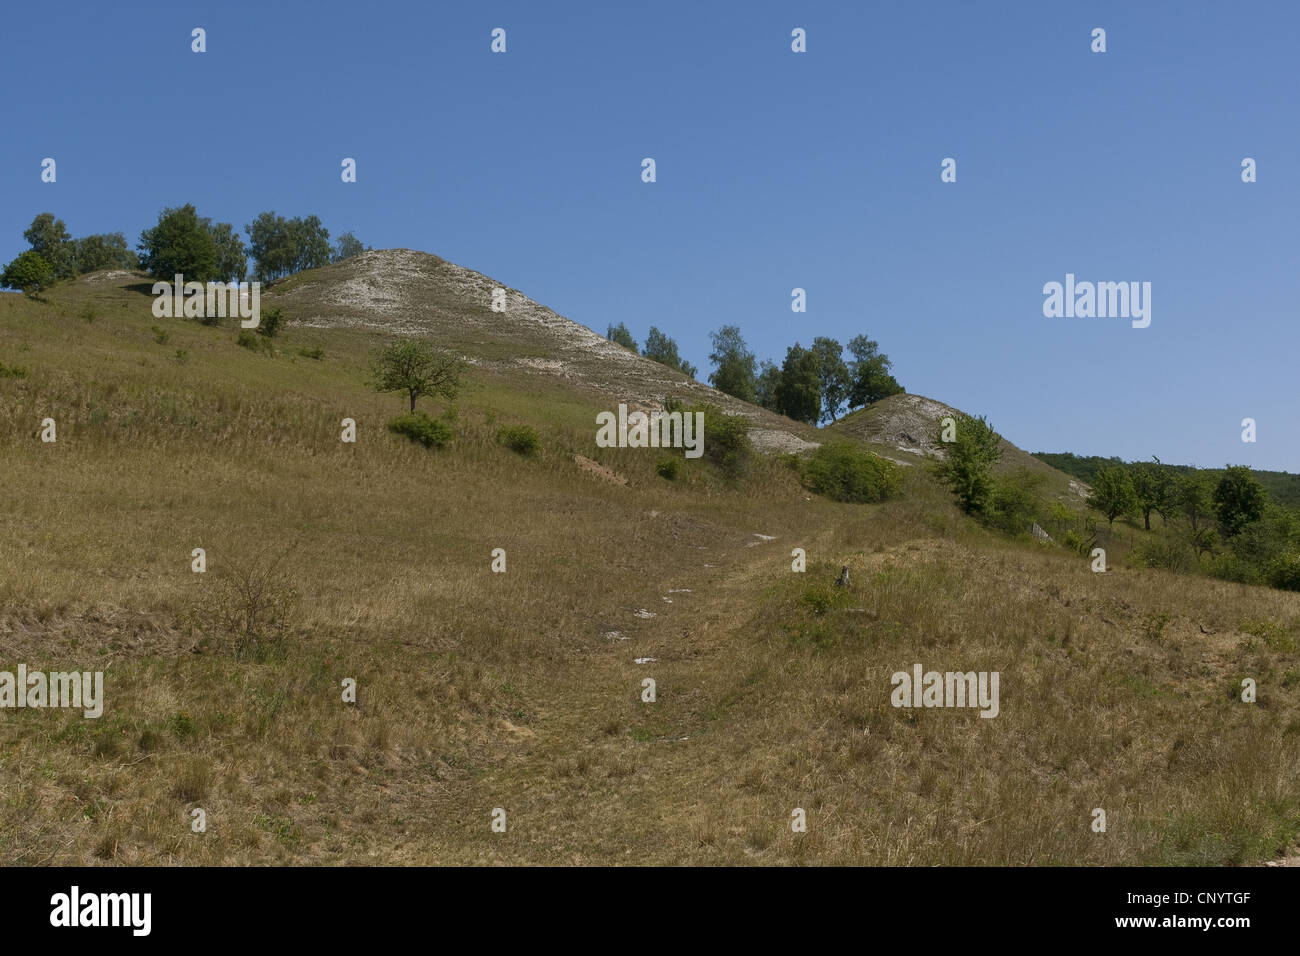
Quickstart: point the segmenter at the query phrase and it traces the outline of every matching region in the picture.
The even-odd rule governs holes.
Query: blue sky
[[[1300,5],[1292,2],[886,3],[234,3],[11,4],[0,72],[8,96],[0,158],[0,260],[24,249],[21,233],[39,211],[55,212],[75,235],[122,230],[133,243],[163,207],[194,202],[201,214],[242,227],[261,211],[320,216],[333,235],[350,229],[371,246],[420,248],[490,275],[597,332],[622,320],[641,341],[652,323],[672,335],[705,378],[710,330],[737,323],[758,356],[780,360],[792,342],[865,333],[881,342],[905,388],[983,415],[1020,447],[1218,466],[1228,462],[1300,472],[1300,315],[1300,70],[1296,69]],[[1152,325],[1134,330],[1125,319],[1044,318],[1042,286],[1070,272],[1080,280],[1152,282]],[[340,182],[341,158],[357,159],[358,182]],[[808,53],[790,52],[792,28],[807,29]],[[790,312],[792,288],[807,289],[808,313]],[[58,183],[40,182],[40,161],[57,159]],[[940,183],[942,158],[957,159],[957,183]],[[207,29],[207,53],[190,52],[190,30]],[[492,28],[507,30],[507,53],[489,52]],[[1090,52],[1092,28],[1107,29],[1107,53]],[[1240,441],[1242,418],[1258,421],[1258,443]],[[656,159],[658,182],[641,182],[641,159]],[[1258,182],[1241,182],[1242,158],[1257,160]]]

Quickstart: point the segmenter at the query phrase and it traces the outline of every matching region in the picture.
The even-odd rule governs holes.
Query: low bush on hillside
[[[901,472],[898,466],[865,450],[849,444],[832,443],[823,445],[816,449],[803,466],[803,477],[813,491],[838,501],[860,503],[880,502],[897,495],[901,487]]]
[[[745,417],[728,415],[709,405],[697,405],[680,409],[684,417],[699,412],[703,413],[703,456],[716,465],[727,478],[736,478],[744,474],[748,467],[752,453],[752,445],[748,436],[749,424]]]
[[[673,457],[659,459],[654,469],[659,476],[671,481],[676,480],[679,475],[680,471],[681,460]]]
[[[498,430],[497,439],[503,445],[521,455],[528,456],[536,455],[540,450],[540,438],[535,430],[531,426],[521,425],[504,427]]]
[[[259,318],[259,323],[256,329],[257,333],[269,338],[276,336],[283,323],[284,319],[282,310],[276,306],[262,311]]]
[[[1196,569],[1199,563],[1195,550],[1186,542],[1170,535],[1160,535],[1141,542],[1133,550],[1130,555],[1130,561],[1137,566],[1184,572]]]
[[[260,346],[257,335],[248,330],[240,330],[236,341],[239,346],[253,350],[257,350]]]
[[[406,437],[413,442],[420,444],[428,448],[441,448],[450,442],[454,436],[452,429],[444,423],[432,418],[425,413],[419,411],[400,416],[388,422],[386,426],[390,431]]]
[[[324,356],[324,351],[319,348],[300,348],[297,354],[306,358],[318,361],[322,360]]]
[[[8,366],[0,362],[0,378],[25,378],[28,372],[25,368],[17,366]]]

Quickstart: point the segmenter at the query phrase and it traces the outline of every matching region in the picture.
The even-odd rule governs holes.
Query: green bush
[[[655,471],[659,476],[671,481],[676,479],[679,476],[681,460],[674,457],[667,457],[659,460],[655,467]]]
[[[815,615],[819,616],[823,615],[838,603],[838,596],[835,589],[829,585],[822,583],[815,583],[807,586],[798,600]]]
[[[1009,477],[992,479],[992,490],[982,517],[987,525],[1012,535],[1029,533],[1034,523],[1040,523],[1040,508],[1036,493],[1045,480],[1044,475],[1021,468]]]
[[[239,346],[251,349],[256,350],[261,346],[256,335],[252,332],[248,330],[240,330],[236,341]]]
[[[1287,555],[1275,559],[1269,566],[1267,574],[1268,583],[1275,588],[1291,591],[1300,591],[1300,555]]]
[[[838,501],[849,502],[879,502],[898,495],[901,485],[901,472],[898,466],[865,450],[846,443],[823,444],[816,449],[804,465],[803,472],[805,480],[813,491]]]
[[[728,415],[711,406],[699,406],[683,410],[683,416],[703,411],[703,455],[714,464],[728,477],[735,478],[744,473],[749,463],[753,448],[748,436],[749,424],[745,417]]]
[[[413,442],[421,444],[428,448],[441,448],[453,439],[453,431],[448,425],[431,417],[425,413],[417,411],[400,416],[388,422],[386,426],[392,432],[403,435]]]
[[[261,312],[258,325],[256,329],[257,333],[269,338],[274,337],[278,332],[283,324],[284,318],[282,310],[277,307],[272,307]]]
[[[153,332],[155,342],[158,344],[166,344],[169,339],[169,333],[165,330],[156,325],[151,327],[151,331]]]
[[[26,368],[17,366],[10,366],[0,363],[0,378],[24,378],[27,374]]]
[[[497,441],[523,456],[531,456],[537,454],[540,450],[540,438],[534,429],[525,425],[503,427],[497,431]]]
[[[319,361],[323,359],[324,353],[322,349],[318,348],[302,348],[297,351],[299,355],[310,359]]]
[[[1181,572],[1189,571],[1197,567],[1199,562],[1194,550],[1186,541],[1170,536],[1157,536],[1144,541],[1137,545],[1131,554],[1131,559],[1135,565]]]

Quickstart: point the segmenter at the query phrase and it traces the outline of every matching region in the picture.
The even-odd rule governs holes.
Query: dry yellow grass
[[[847,506],[813,498],[778,461],[763,459],[735,486],[693,461],[674,484],[654,476],[655,453],[593,448],[594,415],[612,396],[524,371],[479,367],[457,404],[455,444],[428,452],[382,430],[402,403],[367,390],[362,376],[370,332],[289,328],[274,357],[236,347],[233,331],[152,319],[146,297],[108,284],[70,283],[41,304],[0,296],[0,362],[28,373],[0,379],[0,669],[104,670],[107,702],[99,720],[60,710],[0,710],[0,857],[18,864],[474,863],[945,864],[1247,863],[1274,858],[1300,834],[1300,596],[1114,565],[1104,576],[1062,550],[1007,542],[970,525],[920,468],[906,469],[905,497],[881,506]],[[999,670],[1002,714],[891,708],[890,674],[919,662],[928,669]],[[264,576],[274,601],[262,624],[242,634],[236,579],[279,560]],[[497,427],[530,423],[543,435],[540,459],[523,459],[495,443]],[[576,466],[578,453],[629,479],[618,486]],[[55,446],[35,437],[45,415],[59,423]],[[343,417],[358,421],[358,443],[338,441]],[[208,573],[190,572],[191,549],[207,549]],[[791,573],[791,548],[807,549],[808,572]],[[1239,681],[1258,681],[1258,703],[1241,703]],[[508,572],[491,573],[491,550],[506,549]],[[829,588],[842,563],[852,571],[848,590]],[[207,833],[190,832],[194,807],[207,811]],[[791,832],[793,808],[807,810],[808,832]],[[1107,833],[1091,832],[1093,808],[1107,810]],[[643,677],[656,680],[657,701],[641,703]],[[495,807],[507,811],[506,833],[489,829]],[[341,700],[344,679],[357,681],[356,704]],[[295,354],[304,345],[325,349],[320,362]]]

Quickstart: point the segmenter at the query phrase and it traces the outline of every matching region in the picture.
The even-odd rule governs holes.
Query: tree
[[[138,269],[140,265],[139,260],[135,253],[129,249],[124,235],[120,232],[105,234],[96,234],[73,240],[75,264],[77,275],[105,269]]]
[[[289,221],[289,229],[294,255],[292,272],[298,272],[330,264],[332,250],[329,241],[329,234],[316,215],[304,218],[296,218]]]
[[[249,235],[249,250],[257,264],[255,274],[258,281],[269,282],[308,269],[320,267],[330,263],[333,252],[329,242],[329,235],[317,216],[287,220],[271,211],[260,213],[245,229]]]
[[[249,237],[249,252],[256,262],[255,277],[259,282],[269,282],[290,274],[296,256],[287,220],[271,211],[260,213],[245,229]]]
[[[775,390],[775,403],[779,412],[794,420],[816,425],[821,413],[821,391],[820,370],[817,354],[796,342],[787,352]]]
[[[0,286],[17,289],[33,299],[38,292],[50,287],[55,280],[54,268],[45,258],[31,249],[23,252],[6,266],[0,277]]]
[[[837,340],[826,337],[815,337],[811,351],[817,356],[819,387],[821,406],[821,418],[833,421],[837,418],[850,393],[851,387],[850,372],[842,356],[843,348]]]
[[[715,388],[738,399],[751,403],[755,401],[756,371],[756,361],[754,353],[749,350],[741,335],[739,327],[735,325],[725,325],[720,329],[711,333],[712,351],[709,357],[716,369],[709,376],[709,382]]]
[[[1095,475],[1092,485],[1092,492],[1087,501],[1088,506],[1099,511],[1108,518],[1108,524],[1113,526],[1113,520],[1120,515],[1132,513],[1139,505],[1129,470],[1121,466],[1100,468]]]
[[[1171,509],[1173,483],[1171,474],[1155,459],[1153,463],[1137,463],[1129,469],[1137,506],[1143,516],[1145,530],[1151,531],[1150,516],[1153,511],[1166,515]]]
[[[976,418],[963,414],[956,420],[953,441],[943,442],[943,428],[936,437],[945,451],[945,458],[934,466],[935,474],[946,483],[957,498],[960,507],[968,514],[982,515],[988,510],[994,489],[992,466],[1002,456],[1001,438],[983,416]]]
[[[1234,537],[1241,533],[1248,524],[1258,521],[1264,515],[1265,497],[1263,489],[1252,475],[1249,466],[1228,466],[1213,493],[1214,508],[1222,529],[1228,537]]]
[[[1211,514],[1211,491],[1207,476],[1199,472],[1193,472],[1176,480],[1172,493],[1175,509],[1189,520],[1191,529],[1194,535],[1200,530],[1200,522]]]
[[[679,356],[677,343],[655,327],[650,327],[642,354],[646,357],[679,371],[694,379],[698,370]]]
[[[891,395],[902,393],[904,389],[890,373],[892,363],[885,354],[879,352],[878,343],[860,334],[849,341],[848,348],[853,357],[848,366],[850,384],[847,398],[849,409],[871,404]]]
[[[463,366],[459,358],[436,347],[428,341],[417,339],[402,339],[377,352],[372,363],[373,385],[380,392],[406,392],[410,402],[410,411],[414,413],[417,399],[422,396],[454,398],[459,389]]]
[[[606,338],[628,349],[635,354],[638,353],[637,343],[623,322],[621,322],[616,325],[608,325]]]
[[[186,280],[204,283],[222,278],[220,271],[220,249],[211,229],[209,220],[199,217],[193,204],[164,209],[155,227],[142,232],[139,244],[141,267],[153,277],[170,280],[175,274],[182,274]]]
[[[227,223],[207,224],[216,247],[217,255],[217,277],[224,282],[240,282],[246,279],[248,271],[247,257],[244,246],[238,234],[234,232],[232,224]]]
[[[337,263],[366,251],[371,251],[370,247],[365,245],[358,240],[350,230],[339,236],[336,242],[331,261]]]
[[[39,255],[52,267],[55,279],[67,278],[77,275],[76,264],[75,247],[71,236],[62,220],[56,219],[52,213],[45,212],[38,215],[23,235],[24,239],[29,242],[32,251]]]
[[[762,407],[770,410],[779,412],[776,394],[781,377],[781,369],[769,360],[762,360],[755,384],[755,401]]]

